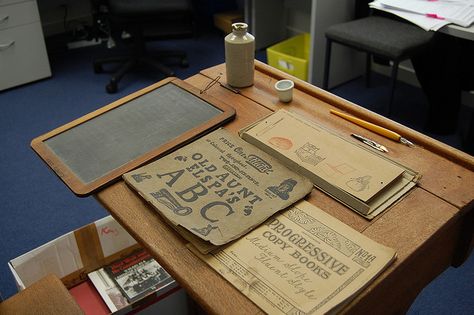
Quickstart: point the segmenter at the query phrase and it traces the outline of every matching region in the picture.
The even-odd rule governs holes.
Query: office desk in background
[[[310,37],[308,61],[308,82],[321,87],[323,82],[323,75],[326,45],[325,32],[329,26],[354,19],[356,0],[334,0],[330,1],[314,0],[295,0],[291,1],[279,0],[246,0],[245,5],[245,20],[249,25],[250,31],[255,37],[257,49],[262,49],[302,32],[310,33]],[[336,45],[333,50],[333,61],[330,86],[335,86],[356,78],[364,73],[365,56],[350,49],[342,46]],[[472,25],[468,30],[452,25],[448,25],[440,31],[456,36],[474,39],[474,30]],[[414,74],[410,73],[410,82],[415,82]],[[378,69],[385,74],[385,71],[375,65],[374,69]]]
[[[289,76],[260,62],[256,62],[255,84],[251,87],[243,89],[237,94],[217,84],[205,92],[230,104],[236,109],[237,115],[235,120],[223,126],[232,133],[279,108],[285,108],[307,117],[349,139],[352,133],[363,134],[389,148],[390,157],[420,172],[423,176],[418,186],[400,201],[372,221],[368,221],[332,198],[314,188],[307,200],[348,225],[376,241],[393,248],[398,252],[398,259],[341,311],[345,313],[405,313],[420,291],[432,280],[451,265],[460,265],[468,255],[473,245],[474,192],[471,185],[474,181],[474,158],[453,148],[299,80],[295,80],[296,84],[293,101],[287,105],[279,102],[273,87],[276,81]],[[222,314],[227,313],[254,314],[263,313],[260,309],[186,248],[186,241],[167,224],[160,217],[146,202],[123,182],[119,181],[97,193],[95,197],[170,273],[203,308],[210,313]],[[329,113],[330,109],[341,110],[396,131],[417,144],[414,149],[374,134]],[[205,70],[185,80],[199,89],[203,88],[221,73],[225,73],[225,66],[222,64]],[[226,82],[224,74],[220,82]]]
[[[450,24],[437,31],[453,36],[469,40],[474,41],[474,24],[469,27],[463,27],[458,25]]]

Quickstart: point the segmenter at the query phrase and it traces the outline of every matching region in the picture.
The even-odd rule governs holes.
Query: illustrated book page
[[[358,232],[306,201],[300,201],[289,209],[275,215],[260,226],[240,239],[223,247],[214,253],[202,256],[191,244],[190,249],[268,314],[322,314],[334,312],[348,302],[361,290],[394,261],[396,254],[394,250],[377,243]]]
[[[124,180],[157,210],[169,223],[183,228],[200,238],[215,245],[222,245],[243,235],[275,213],[301,199],[311,191],[312,183],[306,178],[290,170],[277,160],[261,150],[223,129],[219,129],[145,166],[123,175]]]
[[[244,129],[239,133],[242,138],[278,158],[290,168],[310,178],[317,187],[363,214],[368,214],[376,209],[397,192],[403,189],[414,176],[410,171],[408,175],[406,168],[371,151],[354,144],[304,118],[285,110],[280,110]]]
[[[104,267],[105,270],[109,276],[115,283],[130,304],[150,294],[157,291],[162,290],[166,287],[175,285],[175,281],[153,257],[145,250],[139,250],[122,259],[116,261]]]
[[[111,312],[115,312],[129,305],[128,301],[122,293],[115,282],[111,279],[107,272],[105,272],[104,267],[88,274],[89,278],[94,285],[96,289]]]

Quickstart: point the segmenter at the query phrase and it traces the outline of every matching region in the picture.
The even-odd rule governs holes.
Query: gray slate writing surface
[[[202,124],[219,115],[222,111],[176,85],[168,83],[152,91],[55,136],[44,142],[55,155],[75,173],[78,178],[86,184],[95,180],[134,159],[176,138],[185,132]]]

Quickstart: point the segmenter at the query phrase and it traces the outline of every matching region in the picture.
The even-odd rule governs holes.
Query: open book
[[[384,210],[414,186],[419,177],[417,173],[377,153],[348,141],[316,124],[296,114],[284,110],[280,110],[272,114],[240,131],[240,137],[278,159],[289,168],[309,178],[317,188],[328,194],[355,210],[366,218],[371,219]]]
[[[231,283],[265,312],[271,314],[319,314],[334,313],[351,300],[378,275],[394,261],[396,254],[394,250],[377,243],[334,218],[307,201],[301,201],[289,209],[272,217],[263,224],[242,238],[212,254],[202,255],[190,245],[191,249],[216,271]]]

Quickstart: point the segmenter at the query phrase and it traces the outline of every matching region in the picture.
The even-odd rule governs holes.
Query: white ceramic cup
[[[277,92],[280,101],[283,102],[290,102],[292,99],[293,94],[294,82],[290,80],[286,79],[278,81],[275,84],[275,88]]]

